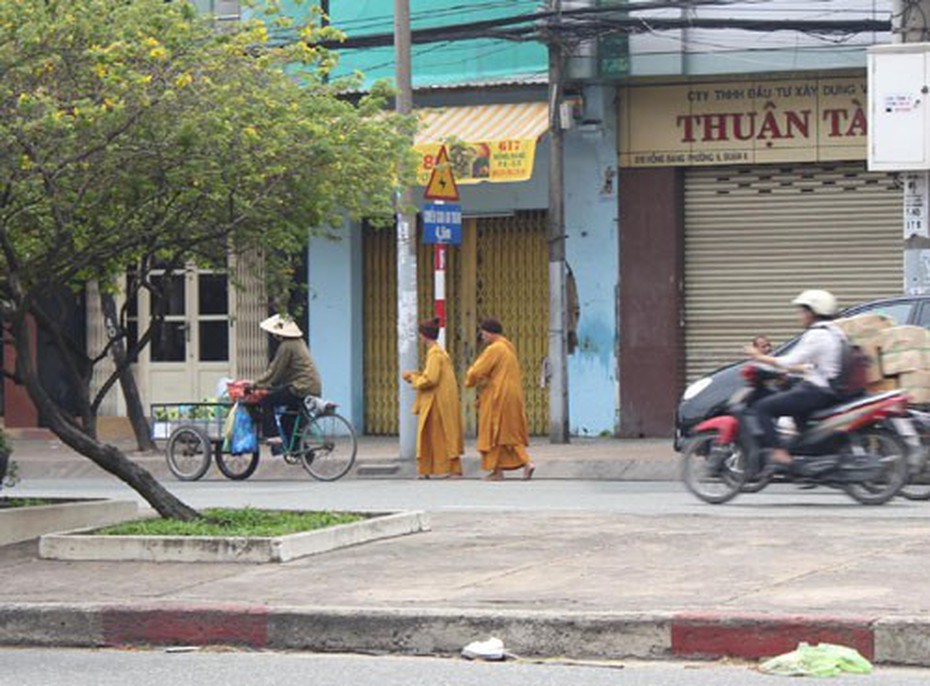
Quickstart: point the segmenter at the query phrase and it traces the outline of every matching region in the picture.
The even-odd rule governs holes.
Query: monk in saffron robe
[[[488,345],[467,373],[466,386],[471,387],[479,386],[478,449],[482,456],[482,468],[489,472],[487,480],[499,480],[503,478],[503,471],[523,468],[523,479],[530,479],[536,469],[525,448],[529,445],[528,430],[521,367],[513,344],[503,336],[502,326],[497,320],[487,319],[481,325],[481,338]]]
[[[427,359],[423,372],[408,371],[403,374],[404,380],[411,384],[417,393],[413,411],[418,417],[417,449],[418,471],[420,478],[438,477],[459,477],[463,474],[460,458],[464,451],[463,429],[458,387],[453,366],[449,355],[438,342],[439,319],[421,322],[419,329],[420,339],[427,347]]]

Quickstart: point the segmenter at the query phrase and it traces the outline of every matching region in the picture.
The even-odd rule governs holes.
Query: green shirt
[[[282,340],[268,369],[262,376],[255,380],[255,386],[267,388],[286,386],[296,395],[301,396],[313,395],[318,397],[322,395],[322,385],[319,373],[307,347],[303,340],[299,338],[289,338]]]

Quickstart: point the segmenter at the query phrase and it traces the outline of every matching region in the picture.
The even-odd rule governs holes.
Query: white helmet
[[[838,309],[836,297],[828,291],[822,290],[806,290],[792,301],[793,305],[808,307],[815,314],[819,316],[830,317],[836,315]]]

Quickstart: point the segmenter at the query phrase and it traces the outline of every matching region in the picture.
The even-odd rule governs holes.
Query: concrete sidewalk
[[[530,452],[539,467],[535,478],[552,479],[619,480],[657,481],[678,480],[678,458],[669,439],[629,439],[579,438],[567,445],[552,445],[542,439],[533,439]],[[73,452],[58,440],[32,438],[15,440],[13,459],[18,463],[22,478],[68,478],[99,477],[105,473],[86,458]],[[357,478],[412,478],[416,467],[412,462],[398,460],[397,438],[366,437],[360,437],[356,467],[350,476]],[[120,442],[119,447],[157,477],[172,479],[163,452],[147,454],[133,452],[134,444]],[[261,464],[252,479],[289,477],[295,469],[264,451]],[[463,466],[467,476],[477,476],[480,472],[480,462],[473,442],[468,442]],[[214,464],[209,474],[219,473]]]
[[[0,644],[62,645],[145,644],[163,645],[224,643],[262,648],[364,652],[453,653],[469,641],[496,634],[519,654],[601,658],[692,656],[758,657],[790,650],[800,641],[831,641],[853,646],[879,662],[930,666],[930,594],[926,593],[930,525],[913,520],[736,518],[664,516],[650,517],[586,513],[441,513],[433,513],[433,531],[277,565],[56,562],[37,559],[35,542],[0,548]]]

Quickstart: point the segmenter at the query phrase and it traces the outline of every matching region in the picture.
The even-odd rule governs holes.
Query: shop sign
[[[536,138],[467,142],[454,140],[446,142],[445,147],[447,148],[456,182],[461,185],[475,184],[483,182],[501,183],[526,181],[531,178],[535,159]],[[437,165],[438,157],[443,145],[439,143],[415,146],[419,157],[417,175],[418,185],[427,185],[433,170]]]
[[[864,160],[867,152],[866,79],[862,77],[827,77],[807,79],[725,82],[662,86],[627,87],[622,91],[619,112],[620,142],[620,165],[626,167],[675,166]]]

